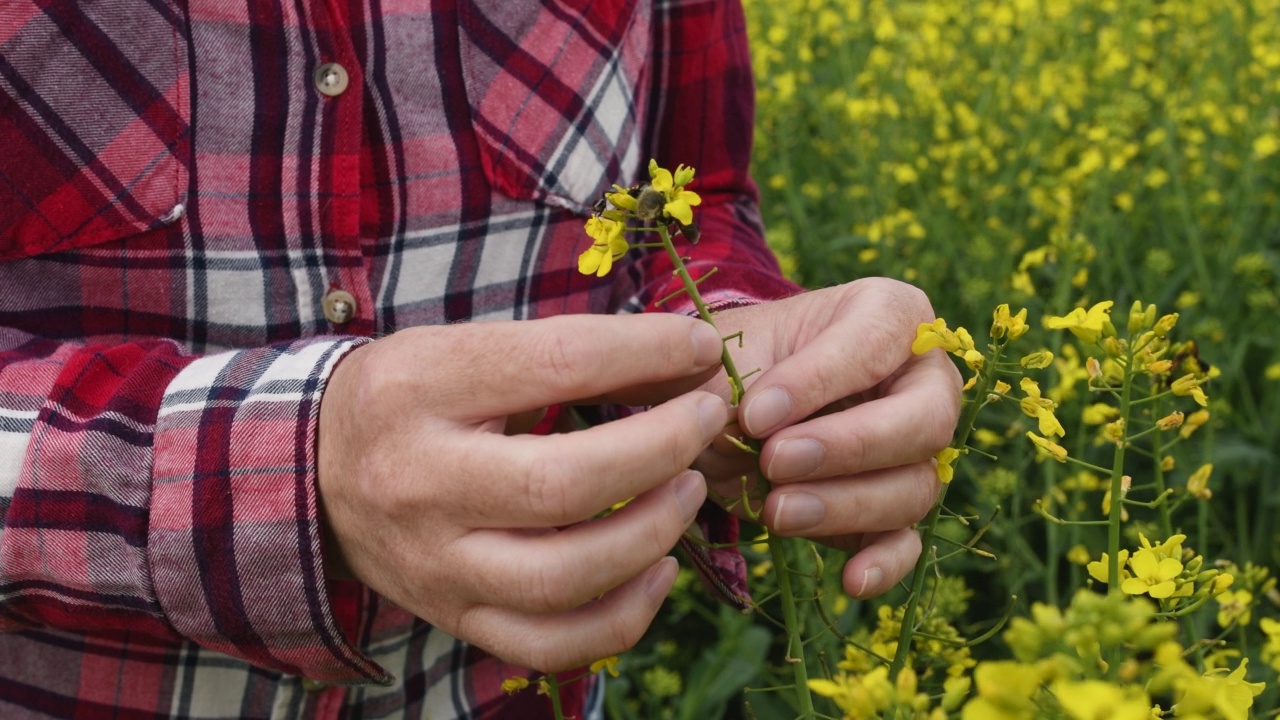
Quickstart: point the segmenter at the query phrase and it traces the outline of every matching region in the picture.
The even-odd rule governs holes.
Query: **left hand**
[[[915,356],[910,349],[919,323],[934,321],[935,315],[926,295],[914,286],[882,278],[870,278],[777,301],[723,311],[715,316],[723,336],[743,331],[743,348],[730,340],[730,351],[741,373],[762,370],[748,379],[737,417],[741,430],[731,425],[727,432],[741,432],[764,441],[758,463],[772,486],[759,517],[778,535],[805,536],[854,554],[844,568],[843,587],[853,597],[870,597],[887,591],[911,571],[922,547],[913,525],[930,511],[940,488],[933,456],[950,442],[959,416],[961,377],[953,362],[939,349]],[[694,467],[705,474],[713,496],[741,497],[741,476],[754,472],[757,460],[722,438],[702,453]],[[728,397],[727,379],[723,372],[703,388]]]

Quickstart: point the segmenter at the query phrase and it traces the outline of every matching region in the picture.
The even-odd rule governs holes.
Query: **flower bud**
[[[1042,369],[1048,367],[1053,362],[1053,353],[1047,350],[1042,350],[1027,355],[1020,359],[1020,364],[1023,368],[1034,369]]]
[[[1180,411],[1175,411],[1158,420],[1156,424],[1162,430],[1168,430],[1176,428],[1182,425],[1184,421],[1184,413]]]
[[[1128,331],[1130,335],[1136,334],[1149,327],[1150,323],[1147,319],[1147,313],[1140,300],[1135,300],[1131,307],[1128,320]],[[1155,310],[1154,305],[1150,305],[1150,312],[1153,321]]]
[[[1170,313],[1159,318],[1154,325],[1153,330],[1158,337],[1164,337],[1176,324],[1179,317],[1179,313]]]

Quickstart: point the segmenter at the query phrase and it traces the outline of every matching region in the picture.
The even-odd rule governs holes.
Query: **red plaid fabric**
[[[610,183],[634,181],[649,158],[698,167],[699,268],[722,267],[703,287],[712,302],[725,305],[789,294],[762,239],[748,167],[752,117],[751,76],[740,9],[733,0],[8,0],[0,5],[0,566],[0,717],[344,718],[349,717],[548,717],[545,698],[500,693],[502,678],[523,673],[431,627],[358,585],[325,580],[316,507],[314,443],[319,402],[330,368],[353,346],[405,326],[469,320],[644,311],[675,287],[663,256],[636,251],[608,281],[576,273],[584,213]],[[317,90],[316,70],[330,61],[346,69],[350,86],[334,97]],[[323,298],[337,288],[355,298],[353,318],[339,325],[325,319]],[[571,712],[586,714],[587,682],[572,691]]]

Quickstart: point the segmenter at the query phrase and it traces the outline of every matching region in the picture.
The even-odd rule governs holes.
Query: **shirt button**
[[[334,324],[341,325],[350,321],[355,314],[356,306],[355,299],[350,293],[343,290],[335,289],[326,294],[323,300],[323,308],[325,317]]]
[[[314,79],[317,87],[324,95],[332,97],[340,95],[348,88],[349,78],[347,71],[339,63],[324,63],[317,68]]]
[[[302,678],[301,685],[303,690],[308,693],[314,693],[322,691],[329,687],[327,684],[310,678]]]

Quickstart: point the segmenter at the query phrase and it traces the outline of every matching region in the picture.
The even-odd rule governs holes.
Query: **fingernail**
[[[659,604],[665,599],[671,588],[675,575],[678,570],[677,560],[673,557],[666,556],[651,568],[644,582],[643,591],[653,604]]]
[[[700,400],[698,407],[699,419],[703,435],[703,443],[709,443],[724,432],[727,419],[727,411],[724,401],[714,396],[707,396]]]
[[[698,322],[690,332],[694,353],[694,363],[699,366],[709,366],[718,363],[722,356],[723,341],[718,330],[706,322]]]
[[[879,588],[884,578],[884,572],[877,566],[873,566],[864,571],[863,576],[862,584],[855,596],[861,597]]]
[[[825,505],[819,497],[805,492],[792,492],[779,495],[772,525],[773,529],[780,533],[797,533],[817,525],[825,518]]]
[[[776,481],[804,477],[817,471],[823,462],[825,455],[825,448],[820,442],[806,438],[793,438],[779,441],[772,454],[766,472],[768,479]]]
[[[701,507],[706,496],[706,485],[703,475],[696,471],[687,471],[678,478],[674,485],[673,490],[683,518],[691,522]]]
[[[773,386],[751,400],[744,412],[744,422],[747,430],[752,436],[760,437],[784,421],[791,412],[793,405],[789,394],[785,389]]]

